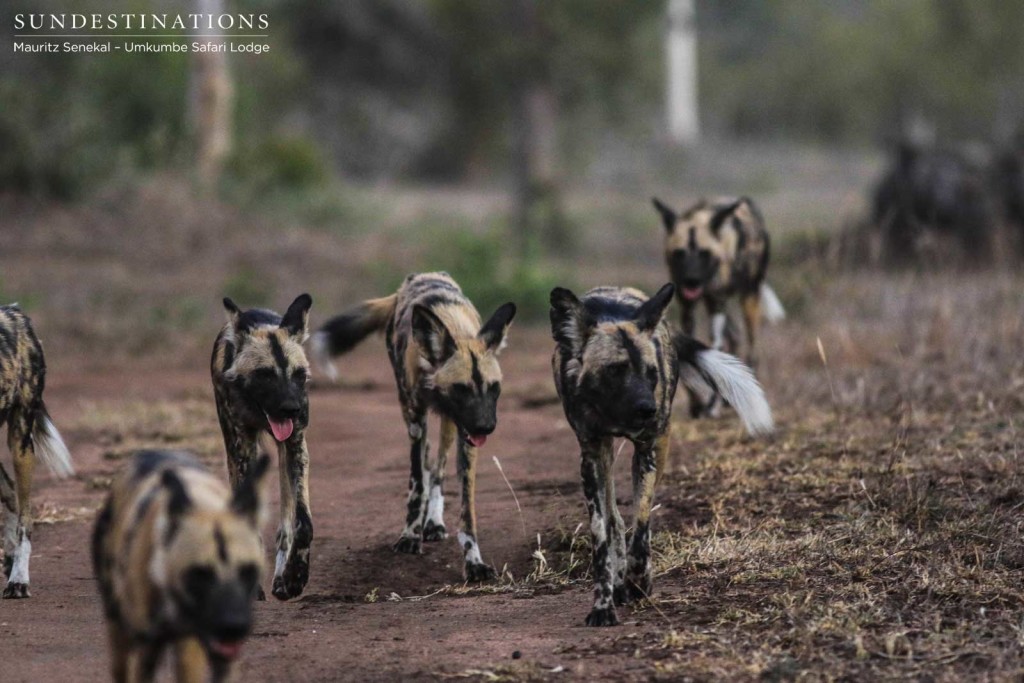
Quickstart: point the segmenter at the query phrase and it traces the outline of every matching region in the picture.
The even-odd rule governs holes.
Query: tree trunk
[[[548,77],[538,69],[543,62],[538,56],[545,49],[544,38],[535,0],[516,0],[513,6],[514,23],[526,46],[513,95],[511,123],[511,146],[513,177],[514,218],[520,253],[527,256],[543,241],[546,245],[563,248],[570,244],[567,225],[561,206],[557,158],[557,101]]]
[[[232,133],[231,116],[233,90],[225,51],[195,53],[193,80],[191,90],[193,120],[195,132],[196,154],[196,169],[201,182],[208,187],[218,181],[226,159],[231,150]],[[204,15],[219,16],[223,11],[223,0],[197,0],[197,12]],[[203,38],[208,42],[222,45],[226,42],[220,36],[220,29],[207,30],[203,28],[203,34],[217,34],[217,38]]]
[[[698,142],[700,132],[697,87],[697,41],[694,0],[670,0],[668,5],[667,72],[667,101],[669,133],[673,142],[683,145],[692,145]]]

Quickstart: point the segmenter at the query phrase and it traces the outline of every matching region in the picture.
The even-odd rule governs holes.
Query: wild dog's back
[[[29,406],[38,394],[42,393],[45,380],[45,364],[40,343],[36,337],[28,319],[16,304],[0,306],[0,415],[6,415],[9,409],[17,402]]]

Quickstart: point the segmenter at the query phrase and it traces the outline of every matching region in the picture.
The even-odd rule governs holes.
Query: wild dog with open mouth
[[[650,515],[656,483],[667,462],[671,431],[671,410],[678,377],[697,393],[720,392],[736,409],[750,434],[763,434],[773,430],[771,412],[762,391],[749,368],[733,356],[711,349],[684,334],[673,337],[663,315],[673,296],[675,286],[666,283],[651,299],[633,288],[599,287],[578,298],[568,289],[556,288],[551,293],[550,323],[556,346],[552,361],[555,384],[568,421],[580,444],[583,489],[590,521],[595,582],[595,603],[585,622],[592,627],[618,624],[614,606],[649,596],[652,588]],[[613,471],[613,438],[624,437],[633,442],[633,532],[627,546],[624,523],[617,509]]]
[[[33,525],[30,496],[36,456],[57,476],[66,477],[73,473],[70,455],[48,414],[42,396],[44,388],[46,368],[42,348],[27,317],[14,305],[0,306],[0,426],[7,424],[7,442],[12,455],[15,481],[11,479],[0,463],[0,502],[4,510],[3,544],[4,554],[3,570],[7,581],[2,598],[30,598],[29,566]]]
[[[307,384],[309,377],[308,362],[302,345],[308,336],[308,314],[313,301],[307,293],[293,300],[283,318],[271,311],[262,309],[241,310],[229,297],[224,299],[228,320],[215,341],[211,364],[211,371],[218,415],[227,453],[229,475],[233,486],[240,486],[257,455],[260,435],[268,431],[277,444],[280,486],[280,523],[276,540],[277,550],[272,590],[274,596],[282,600],[300,596],[308,580],[310,552],[313,535],[308,486],[310,461],[305,435],[309,419]]]
[[[269,465],[269,455],[255,460],[233,493],[186,452],[140,451],[113,487],[94,529],[92,555],[108,628],[112,659],[112,672],[114,681],[153,681],[164,648],[174,645],[178,681],[203,681],[208,668],[215,681],[228,680],[252,624],[252,604],[262,571],[261,517],[261,484]]]
[[[411,444],[411,471],[405,528],[394,547],[397,552],[420,553],[421,542],[445,539],[443,484],[446,462],[454,444],[462,492],[461,529],[457,537],[464,552],[466,581],[477,582],[496,578],[494,569],[483,562],[478,546],[475,507],[475,485],[477,452],[497,426],[496,409],[502,378],[498,357],[517,307],[511,303],[502,304],[483,326],[479,314],[455,282],[446,272],[409,275],[394,295],[369,301],[326,322],[312,338],[314,353],[328,375],[337,376],[330,359],[349,350],[374,331],[384,331],[387,349],[396,379],[401,406]],[[439,454],[432,466],[428,460],[427,413],[431,408],[441,415]]]
[[[689,337],[694,335],[696,305],[701,302],[705,303],[711,324],[711,348],[736,354],[738,346],[735,323],[728,316],[726,305],[729,296],[739,296],[746,328],[748,365],[756,366],[757,358],[755,345],[762,316],[770,322],[784,319],[785,312],[775,294],[765,281],[770,252],[770,243],[761,212],[751,199],[743,197],[712,202],[703,200],[680,215],[656,198],[652,201],[661,215],[666,230],[665,247],[666,260],[682,310],[682,329]]]

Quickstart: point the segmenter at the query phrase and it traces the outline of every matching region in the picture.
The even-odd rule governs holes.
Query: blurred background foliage
[[[532,31],[525,30],[515,2],[467,2],[460,0],[352,0],[328,4],[311,0],[238,0],[225,6],[231,12],[269,12],[272,52],[258,56],[231,56],[235,93],[235,146],[229,174],[259,190],[308,187],[335,175],[356,180],[449,181],[499,179],[509,176],[516,90],[529,80],[549,88],[556,104],[558,164],[562,173],[585,176],[597,164],[638,144],[650,147],[662,141],[665,3],[651,0],[619,0],[596,4],[588,0],[535,3]],[[787,139],[856,145],[879,144],[913,116],[924,116],[945,135],[992,140],[1009,136],[1024,105],[1024,44],[1017,29],[1024,25],[1024,3],[989,0],[724,0],[697,3],[701,116],[708,134],[722,138]],[[107,55],[3,54],[0,83],[0,188],[63,198],[82,197],[119,172],[184,164],[189,150],[188,54]],[[15,2],[12,11],[109,11],[108,4],[94,0]],[[131,0],[122,11],[171,11],[177,3]]]

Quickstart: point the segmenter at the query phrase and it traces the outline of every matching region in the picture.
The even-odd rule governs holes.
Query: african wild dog
[[[770,243],[761,212],[751,199],[744,197],[711,202],[703,200],[679,215],[655,197],[652,201],[661,216],[666,230],[665,257],[681,308],[682,331],[689,336],[694,336],[696,306],[703,301],[710,319],[712,348],[736,354],[738,347],[736,324],[728,313],[727,304],[731,297],[738,296],[744,317],[747,341],[746,362],[756,368],[758,358],[755,346],[762,316],[770,322],[784,319],[785,312],[775,293],[765,281],[770,252]],[[690,392],[690,409],[693,416],[716,413],[719,404],[714,399],[710,405],[703,405],[697,396]]]
[[[585,622],[592,627],[618,624],[614,607],[651,595],[650,518],[655,485],[667,462],[671,433],[671,408],[679,375],[687,386],[701,393],[718,390],[735,408],[751,434],[769,433],[773,428],[771,412],[762,391],[749,368],[733,356],[709,348],[685,335],[673,337],[663,315],[674,294],[674,285],[666,284],[650,300],[641,292],[627,288],[599,287],[578,298],[570,291],[559,287],[551,292],[550,322],[556,346],[552,361],[555,384],[568,421],[580,444],[582,484],[590,521],[595,582],[595,603]],[[627,547],[624,523],[617,509],[613,473],[613,438],[624,437],[633,443],[633,532]]]
[[[116,483],[98,517],[93,535],[92,556],[107,621],[114,681],[152,681],[164,648],[174,645],[178,681],[204,681],[209,668],[215,681],[228,680],[252,623],[252,603],[262,572],[261,515],[261,483],[270,463],[267,454],[254,461],[233,493],[186,452],[140,451]]]
[[[276,539],[277,551],[272,589],[273,596],[283,600],[299,596],[308,582],[310,550],[313,534],[308,487],[310,462],[305,436],[309,418],[307,384],[309,377],[308,362],[302,345],[308,336],[308,315],[313,299],[303,293],[292,302],[283,318],[270,310],[255,309],[242,312],[230,298],[223,299],[228,321],[215,341],[211,369],[217,410],[226,448],[229,474],[233,486],[239,487],[257,454],[260,435],[268,431],[277,443],[280,486],[280,523]],[[265,598],[261,587],[257,597]]]
[[[70,455],[48,414],[42,397],[45,381],[45,363],[41,345],[34,333],[28,318],[14,305],[0,306],[0,426],[7,424],[7,441],[13,460],[15,482],[0,463],[0,500],[5,512],[3,532],[4,570],[7,581],[2,598],[26,598],[30,596],[29,566],[33,523],[30,498],[35,456],[39,458],[54,474],[63,477],[73,473]]]
[[[349,350],[374,331],[385,331],[387,349],[396,379],[401,406],[411,444],[411,471],[405,528],[393,549],[407,553],[421,553],[421,542],[441,540],[448,536],[444,522],[443,484],[446,461],[454,444],[462,492],[461,529],[457,537],[464,553],[466,581],[477,582],[495,578],[495,570],[483,562],[478,546],[475,506],[476,453],[496,427],[496,411],[502,376],[497,357],[517,308],[511,303],[502,304],[483,326],[478,312],[447,273],[410,274],[394,295],[369,301],[326,322],[313,337],[313,350],[329,375],[337,376],[330,359]],[[431,467],[428,456],[427,413],[432,408],[441,416],[438,457]]]

